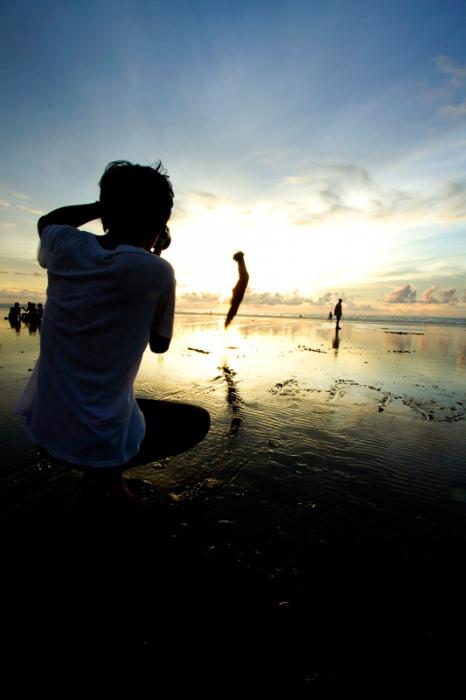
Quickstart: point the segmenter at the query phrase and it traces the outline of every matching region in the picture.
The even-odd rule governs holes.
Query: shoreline
[[[408,325],[439,325],[456,327],[466,325],[466,317],[443,317],[403,316],[358,316],[347,314],[342,315],[342,323],[356,323],[358,322],[380,324],[378,323],[388,323]],[[289,320],[293,319],[300,320],[305,320],[320,321],[331,326],[335,326],[335,319],[329,320],[324,315],[318,314],[266,314],[254,313],[248,314],[240,311],[235,318],[240,319],[249,319],[254,318],[280,320],[280,319]],[[224,312],[205,312],[175,311],[177,315],[184,316],[205,316],[222,319],[226,316]]]
[[[409,325],[409,324],[418,325],[449,326],[457,327],[460,326],[466,326],[466,317],[460,317],[401,315],[366,315],[362,314],[356,315],[345,312],[342,318],[342,323],[385,323]],[[320,321],[329,325],[335,325],[335,319],[329,321],[325,313],[297,313],[293,314],[289,313],[282,314],[252,313],[248,313],[242,310],[234,317],[239,320],[255,318],[277,320],[281,319],[288,320],[292,319]],[[182,316],[206,316],[212,318],[224,319],[226,315],[226,310],[210,311],[198,311],[176,310],[175,314]],[[10,304],[0,304],[0,309],[10,309]]]

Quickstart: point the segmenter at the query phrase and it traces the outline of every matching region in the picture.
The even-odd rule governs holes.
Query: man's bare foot
[[[83,495],[85,499],[93,501],[103,499],[126,503],[135,503],[137,499],[135,495],[129,488],[121,472],[108,472],[104,469],[100,470],[85,472],[83,476]]]

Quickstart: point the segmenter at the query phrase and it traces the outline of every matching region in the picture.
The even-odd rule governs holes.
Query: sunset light
[[[466,313],[466,261],[464,243],[466,215],[466,57],[462,32],[461,3],[451,2],[441,10],[429,2],[432,12],[402,3],[315,3],[259,4],[251,13],[247,4],[171,3],[141,1],[136,9],[125,3],[112,4],[112,13],[104,12],[105,3],[75,8],[51,3],[56,28],[39,53],[17,38],[28,30],[48,36],[46,14],[32,1],[20,18],[12,3],[4,7],[4,63],[12,66],[3,90],[0,198],[0,304],[45,297],[45,273],[36,265],[36,220],[43,213],[61,205],[96,200],[98,181],[107,162],[121,158],[146,164],[162,160],[174,185],[175,206],[171,220],[172,245],[164,254],[177,270],[177,310],[207,311],[224,308],[236,279],[232,254],[242,249],[252,274],[241,312],[320,314],[341,295],[352,314],[406,314],[465,317]],[[61,38],[72,25],[74,34],[90,33],[86,52],[78,58],[62,50]],[[100,233],[99,222],[91,222],[86,229]],[[440,291],[436,296],[424,293],[433,287]],[[406,285],[416,293],[402,295]]]

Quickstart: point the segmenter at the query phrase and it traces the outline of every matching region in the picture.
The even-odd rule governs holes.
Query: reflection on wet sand
[[[264,438],[279,444],[279,436],[286,436],[285,462],[295,455],[312,453],[330,464],[333,456],[347,464],[352,463],[354,443],[371,441],[359,463],[369,463],[372,470],[393,474],[396,482],[397,464],[410,462],[423,450],[420,424],[462,426],[466,416],[466,397],[463,389],[466,369],[465,331],[463,327],[347,322],[339,333],[326,321],[303,319],[274,319],[238,317],[227,335],[223,329],[223,319],[210,316],[178,316],[170,352],[157,358],[150,352],[145,354],[136,383],[136,395],[154,399],[173,398],[202,405],[212,415],[212,428],[208,439],[190,457],[189,472],[203,474],[207,463],[217,473],[226,468],[224,435],[241,438],[231,442],[227,449],[235,450],[235,459],[253,460],[253,449],[259,455]],[[10,342],[12,362],[17,363],[15,381],[24,383],[38,353],[38,343],[28,334],[17,335],[5,327],[2,349],[5,365]],[[396,439],[403,420],[417,425],[417,432],[406,444]],[[16,423],[10,423],[3,429],[10,432],[10,444],[25,438]],[[327,446],[327,436],[331,436],[331,444],[338,444],[349,431],[351,435],[336,456]],[[448,454],[453,455],[465,439],[456,434]],[[365,426],[375,415],[378,421],[367,434]],[[248,396],[247,431],[245,427],[245,405],[241,396]],[[382,420],[390,421],[390,448],[386,446],[388,424]],[[189,469],[185,462],[180,463],[179,477]],[[24,356],[18,353],[19,344],[30,352]],[[422,467],[428,473],[436,468],[433,463]],[[241,393],[237,387],[241,376]]]
[[[222,368],[223,375],[227,385],[227,391],[226,400],[232,415],[229,429],[228,436],[238,436],[242,422],[242,415],[241,400],[238,393],[235,378],[236,372],[225,365]]]

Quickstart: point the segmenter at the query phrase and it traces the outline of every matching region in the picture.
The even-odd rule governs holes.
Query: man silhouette
[[[340,298],[334,309],[334,314],[336,318],[336,328],[337,330],[341,329],[339,324],[342,314],[342,299]]]
[[[130,497],[121,475],[127,467],[186,450],[201,440],[209,430],[209,414],[204,409],[186,404],[134,399],[133,385],[147,343],[155,354],[168,351],[172,334],[175,302],[175,279],[173,267],[159,255],[171,242],[167,225],[173,205],[172,186],[160,163],[157,167],[134,165],[126,161],[115,161],[108,165],[100,181],[100,200],[94,203],[60,208],[40,218],[37,225],[40,238],[39,262],[48,272],[47,298],[42,323],[39,360],[16,410],[25,416],[32,439],[54,457],[85,472],[85,482],[96,484],[107,494]],[[100,217],[106,235],[98,236],[76,228]]]

